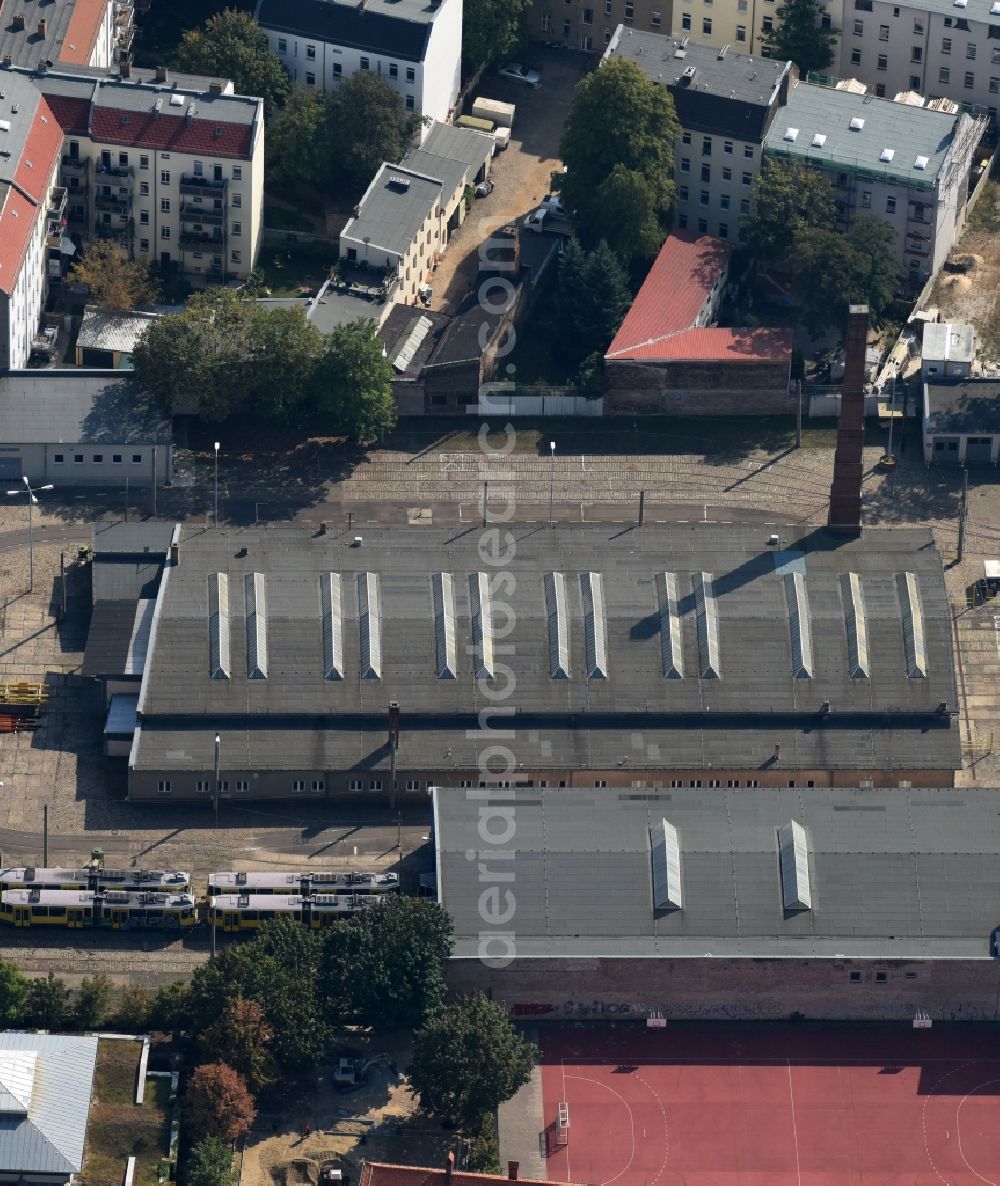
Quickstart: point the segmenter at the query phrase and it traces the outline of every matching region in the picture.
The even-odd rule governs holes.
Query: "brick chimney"
[[[453,1151],[449,1151],[446,1161],[445,1170],[445,1179],[446,1186],[450,1186],[452,1182],[455,1163],[455,1155]]]
[[[167,67],[162,65],[155,68],[155,83],[166,83],[168,78],[167,71]]]
[[[123,80],[127,80],[130,76],[130,64],[128,60],[123,58],[120,63],[120,78]]]
[[[15,14],[12,18],[11,27],[12,31],[23,31],[25,28],[25,20],[23,14]]]
[[[209,86],[209,93],[216,95],[221,95],[223,91],[222,82],[211,82]]]
[[[388,711],[388,744],[398,747],[399,743],[400,729],[400,709],[397,701],[390,701]]]
[[[519,1162],[512,1160],[508,1162],[508,1181],[518,1181],[519,1177]]]
[[[869,313],[868,305],[851,305],[849,311],[845,350],[845,365],[828,521],[829,529],[842,534],[857,535],[861,533],[861,497],[863,470],[865,361]]]
[[[43,40],[47,34],[47,18],[40,18],[38,22],[38,36]]]

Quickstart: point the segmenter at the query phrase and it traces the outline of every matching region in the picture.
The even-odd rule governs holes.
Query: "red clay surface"
[[[543,1036],[542,1076],[549,1178],[592,1186],[849,1186],[1000,1186],[1000,1048],[994,1028],[913,1030],[902,1026],[821,1030],[798,1026],[682,1026],[664,1030],[571,1028],[550,1031]],[[569,1146],[556,1148],[553,1131],[559,1101],[570,1103]]]

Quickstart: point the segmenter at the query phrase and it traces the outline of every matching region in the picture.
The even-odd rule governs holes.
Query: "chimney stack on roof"
[[[210,93],[216,95],[221,95],[223,92],[223,87],[221,82],[210,82],[209,89]]]
[[[828,522],[830,530],[858,536],[861,532],[864,429],[864,387],[869,310],[867,305],[851,305],[849,311],[847,333],[845,343],[845,366]]]
[[[130,76],[130,64],[127,59],[123,59],[120,63],[120,78],[123,80],[127,80]]]
[[[168,79],[167,67],[162,65],[155,68],[155,82],[160,83],[166,83]]]
[[[38,36],[43,39],[47,36],[47,22],[46,18],[40,18],[38,22]]]
[[[12,17],[11,28],[14,32],[25,30],[25,17],[21,14],[16,14]]]
[[[449,1186],[452,1182],[455,1163],[455,1155],[453,1151],[449,1151],[446,1161],[445,1170],[445,1183]]]

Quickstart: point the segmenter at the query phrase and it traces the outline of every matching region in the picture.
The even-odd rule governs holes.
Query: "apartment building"
[[[188,76],[171,78],[165,70],[109,76],[99,71],[53,69],[38,73],[0,71],[0,85],[19,74],[29,77],[54,114],[63,135],[59,179],[68,192],[67,228],[79,238],[111,238],[127,246],[136,258],[191,274],[220,279],[247,275],[255,265],[263,224],[264,126],[262,100],[233,94],[231,84]]]
[[[769,156],[798,159],[824,172],[836,188],[840,229],[848,230],[859,215],[875,214],[895,229],[898,256],[907,278],[920,283],[940,268],[964,225],[970,178],[975,153],[987,129],[986,117],[977,117],[889,100],[851,91],[798,82],[790,92],[788,102],[766,135],[765,150]]]
[[[31,0],[3,0],[0,30],[0,59],[4,64],[32,68],[93,66],[107,69],[113,65],[131,62],[135,34],[133,0],[46,0],[42,3]]]
[[[57,119],[41,94],[28,80],[15,75],[8,78],[0,75],[0,372],[25,367],[38,332],[47,294],[49,269],[47,258],[52,252],[58,275],[66,196],[57,183],[62,137]]]
[[[994,0],[907,0],[903,5],[879,0],[844,0],[839,74],[859,78],[880,96],[892,97],[907,90],[981,107],[995,119],[1000,101],[1000,4]]]
[[[446,121],[455,108],[461,81],[462,0],[291,0],[257,0],[256,16],[271,45],[298,84],[327,91],[335,90],[342,80],[360,72],[371,72],[383,78],[402,98],[406,109],[432,120]]]
[[[793,63],[776,61],[702,44],[687,38],[678,39],[617,26],[604,58],[624,58],[637,64],[652,81],[666,85],[674,99],[681,131],[675,146],[676,226],[725,240],[737,238],[742,218],[750,212],[751,188],[760,168],[764,139],[779,109],[786,103],[795,74]]]

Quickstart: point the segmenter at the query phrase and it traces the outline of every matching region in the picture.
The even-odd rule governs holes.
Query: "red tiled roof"
[[[45,94],[44,87],[44,80],[42,80],[42,91],[49,106],[62,129],[66,133],[87,134],[90,105],[91,100],[54,94]]]
[[[194,118],[189,123],[184,115],[176,116],[167,113],[124,111],[111,107],[97,107],[93,114],[92,136],[95,141],[128,147],[175,151],[216,157],[249,158],[252,144],[252,126],[232,123],[216,123],[210,119]],[[128,123],[122,124],[122,115],[128,115]]]
[[[13,290],[39,216],[39,206],[45,199],[62,146],[62,130],[44,99],[40,98],[11,184],[7,190],[0,215],[0,291],[10,294]]]
[[[104,19],[107,7],[107,0],[76,0],[59,57],[59,62],[88,66]]]
[[[732,254],[732,244],[682,229],[670,233],[605,356],[608,361],[630,360],[719,361],[735,363],[790,360],[792,336],[789,330],[770,328],[693,328],[693,324]]]
[[[444,1168],[410,1167],[371,1162],[365,1162],[358,1186],[443,1186],[447,1176]],[[496,1183],[511,1181],[506,1175],[494,1175],[454,1171],[451,1178],[451,1186],[492,1186]],[[532,1186],[569,1186],[569,1184],[522,1178],[518,1180]]]
[[[37,207],[33,205],[18,191],[11,187],[7,192],[0,214],[0,292],[10,295],[13,291],[38,215]]]

